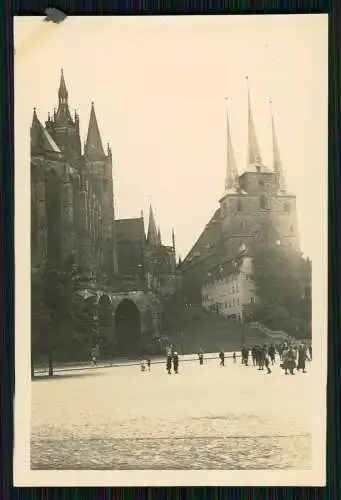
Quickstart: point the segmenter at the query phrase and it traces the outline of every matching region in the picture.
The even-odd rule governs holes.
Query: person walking
[[[233,359],[233,362],[236,363],[236,352],[233,352],[233,357],[232,355]]]
[[[198,354],[199,362],[200,365],[203,365],[204,355],[203,351],[201,348]]]
[[[275,363],[275,347],[273,343],[269,346],[268,353],[269,357],[271,361],[271,364],[274,365]]]
[[[179,360],[178,353],[175,351],[173,354],[173,363],[174,373],[177,374],[178,374],[179,364]]]
[[[169,351],[167,354],[166,365],[166,369],[169,375],[170,373],[171,375],[172,363],[172,355]]]
[[[306,366],[307,354],[305,346],[302,343],[299,347],[298,352],[298,356],[297,371],[303,370],[301,371],[304,373],[306,373]]]
[[[221,350],[219,354],[220,362],[220,366],[225,366],[225,353],[222,351]]]
[[[149,372],[151,368],[151,361],[149,357],[147,360],[147,364],[148,370]]]

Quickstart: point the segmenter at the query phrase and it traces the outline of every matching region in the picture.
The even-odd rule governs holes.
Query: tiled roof
[[[197,241],[192,248],[182,263],[182,267],[184,270],[189,266],[197,262],[199,262],[210,255],[216,247],[219,242],[221,237],[220,224],[220,209],[217,209]]]

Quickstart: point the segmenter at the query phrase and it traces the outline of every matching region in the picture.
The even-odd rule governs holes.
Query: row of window
[[[236,299],[234,298],[231,300],[225,302],[224,305],[225,309],[233,306],[240,305],[240,300],[238,296]],[[210,300],[209,299],[208,295],[203,295],[202,298],[203,303],[204,303]],[[250,303],[254,303],[255,302],[255,298],[254,297],[250,297]],[[212,307],[216,307],[214,306],[209,306]]]
[[[210,281],[205,284],[206,288],[209,288],[217,285],[218,284],[228,284],[236,281],[239,277],[234,276],[236,275],[232,275],[229,277],[220,278],[214,281]],[[240,273],[240,277],[244,278],[249,281],[249,274],[247,273]],[[238,293],[239,291],[239,286],[240,285],[236,284],[236,289]],[[232,293],[236,293],[234,291],[234,284],[232,287]]]
[[[260,209],[264,209],[268,208],[268,199],[266,194],[261,194],[260,197]],[[243,211],[242,200],[237,200],[236,208],[237,212],[241,212]],[[285,201],[283,208],[284,212],[289,213],[290,213],[290,203],[286,202]],[[228,206],[227,204],[223,204],[223,214],[225,217],[228,213]]]

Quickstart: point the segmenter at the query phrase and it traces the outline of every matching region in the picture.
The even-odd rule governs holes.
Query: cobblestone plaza
[[[180,374],[167,375],[164,363],[152,363],[151,371],[142,373],[139,366],[126,366],[69,372],[51,379],[39,379],[32,382],[32,406],[31,469],[86,469],[90,470],[141,469],[280,469],[306,470],[311,468],[311,432],[312,396],[310,374],[299,373],[294,376],[285,376],[277,361],[271,374],[227,360],[225,367],[218,367],[218,359],[210,359],[201,367],[197,361],[180,361]]]

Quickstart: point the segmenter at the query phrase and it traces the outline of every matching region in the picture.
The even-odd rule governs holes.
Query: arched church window
[[[261,194],[260,197],[260,207],[261,209],[265,209],[267,207],[267,203],[266,196],[263,194]]]

